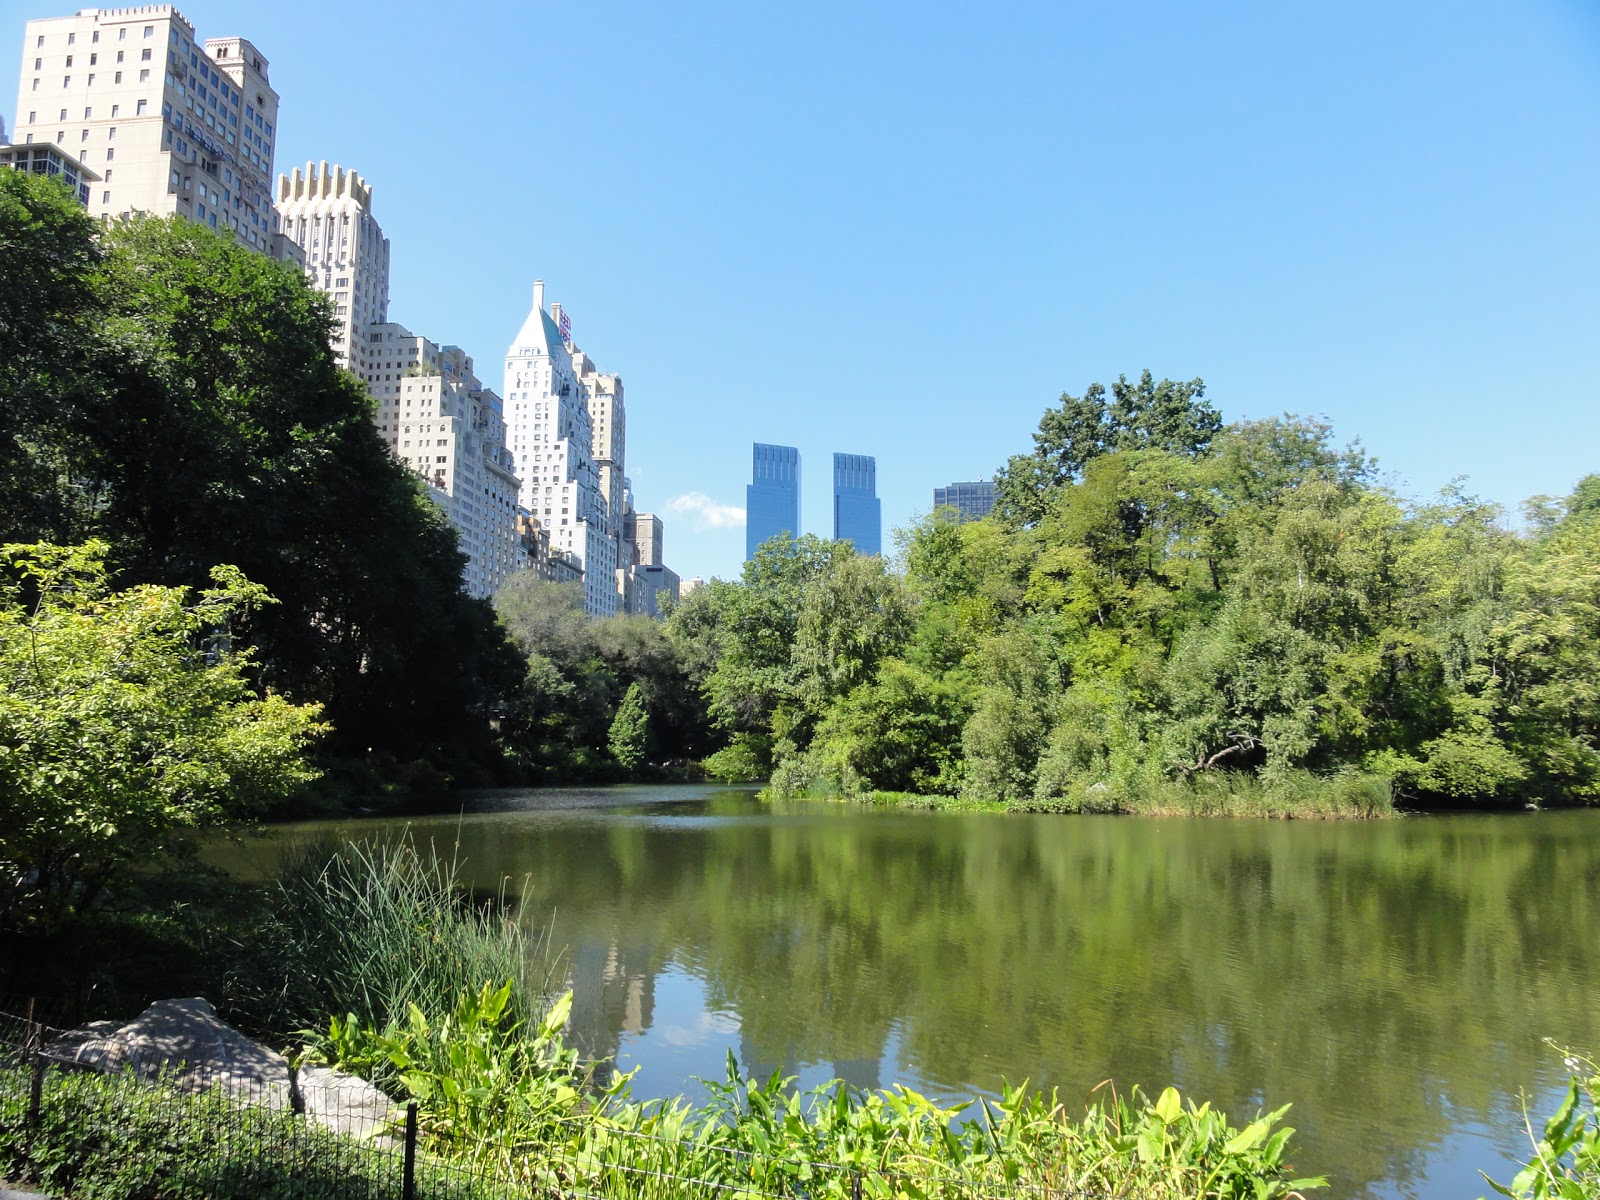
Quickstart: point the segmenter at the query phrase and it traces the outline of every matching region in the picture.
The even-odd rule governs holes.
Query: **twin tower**
[[[754,558],[757,548],[768,539],[784,532],[796,537],[800,535],[800,457],[798,448],[758,443],[753,444],[752,482],[747,487],[746,561]],[[872,456],[835,453],[833,457],[833,538],[850,541],[859,555],[881,555],[881,503],[875,492],[875,460]]]

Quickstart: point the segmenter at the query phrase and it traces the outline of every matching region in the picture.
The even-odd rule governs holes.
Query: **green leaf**
[[[1181,1115],[1182,1109],[1180,1094],[1175,1088],[1169,1086],[1162,1092],[1155,1105],[1155,1112],[1164,1124],[1170,1124]]]

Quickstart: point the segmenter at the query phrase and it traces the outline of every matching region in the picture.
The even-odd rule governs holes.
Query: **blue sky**
[[[375,183],[375,212],[393,242],[392,317],[433,339],[463,345],[498,391],[505,348],[526,314],[535,276],[572,315],[577,343],[626,382],[630,471],[640,507],[666,516],[668,562],[684,575],[737,574],[752,440],[800,447],[807,530],[829,533],[831,452],[873,453],[887,530],[928,509],[934,485],[983,476],[1027,445],[1040,413],[1063,392],[1148,367],[1159,376],[1202,377],[1226,419],[1290,411],[1327,416],[1342,439],[1360,438],[1406,495],[1426,496],[1463,474],[1471,491],[1514,508],[1527,494],[1563,492],[1600,461],[1600,6],[1588,0],[1457,3],[892,3],[456,4],[314,4],[285,0],[266,7],[195,0],[179,5],[203,37],[243,34],[263,50],[282,99],[277,169],[321,158],[356,168]],[[0,103],[13,103],[24,19],[72,11],[72,2],[0,0]]]

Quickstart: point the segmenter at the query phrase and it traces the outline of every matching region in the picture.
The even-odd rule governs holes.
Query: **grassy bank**
[[[1039,788],[1031,799],[1002,803],[968,796],[812,787],[798,794],[783,790],[781,781],[760,793],[768,801],[799,799],[833,801],[885,808],[979,812],[1093,813],[1175,817],[1241,817],[1328,820],[1366,820],[1398,817],[1389,781],[1374,775],[1347,773],[1323,776],[1292,770],[1272,779],[1241,772],[1210,772],[1175,781],[1153,772],[1141,772],[1136,778],[1075,785],[1055,792]]]

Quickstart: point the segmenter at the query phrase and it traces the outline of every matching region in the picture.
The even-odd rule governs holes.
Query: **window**
[[[84,119],[87,120],[92,119],[92,108],[86,107],[84,110]]]
[[[69,45],[75,44],[75,32],[69,32],[67,37],[67,41]]]
[[[102,194],[102,203],[110,204],[110,190],[105,190]]]
[[[80,142],[87,142],[89,135],[89,131],[86,129],[82,129],[80,137]]]
[[[73,56],[69,54],[66,56],[64,65],[70,69],[73,65]]]
[[[113,160],[115,151],[114,148],[108,148],[106,152],[106,159],[108,162]]]
[[[38,35],[36,42],[36,48],[42,48],[45,40],[43,35]]]
[[[146,39],[153,37],[154,27],[146,25],[143,29],[143,35]]]
[[[118,41],[126,40],[127,28],[123,27],[118,30]]]
[[[42,58],[36,57],[34,64],[34,69],[38,70],[42,69]]]
[[[108,130],[108,140],[114,140],[116,133],[116,127],[110,127]]]
[[[95,80],[95,76],[93,73],[89,73],[87,80],[87,86],[93,86]]]
[[[32,81],[32,85],[31,90],[37,91],[39,87],[40,82],[39,78],[35,77]]]
[[[146,112],[147,103],[147,99],[139,99],[136,104],[136,115],[142,115]],[[114,106],[113,115],[116,115]]]
[[[112,181],[113,172],[111,169],[107,169],[104,176],[104,181],[108,183]]]
[[[114,83],[120,84],[122,80],[122,71],[118,71],[114,73]]]
[[[97,54],[91,53],[89,65],[93,66],[97,64]]]
[[[67,119],[67,110],[63,108],[60,111],[59,116],[59,120],[64,121]]]
[[[29,124],[37,123],[37,115],[35,111],[30,111],[28,120]]]
[[[117,63],[122,63],[124,60],[124,51],[118,49],[116,60]]]
[[[63,89],[70,88],[71,84],[71,77],[66,75],[63,79]]]
[[[141,51],[141,61],[152,61],[152,51],[150,48],[146,48]]]
[[[150,74],[149,69],[141,69],[139,76],[139,82],[146,82],[148,79]]]

